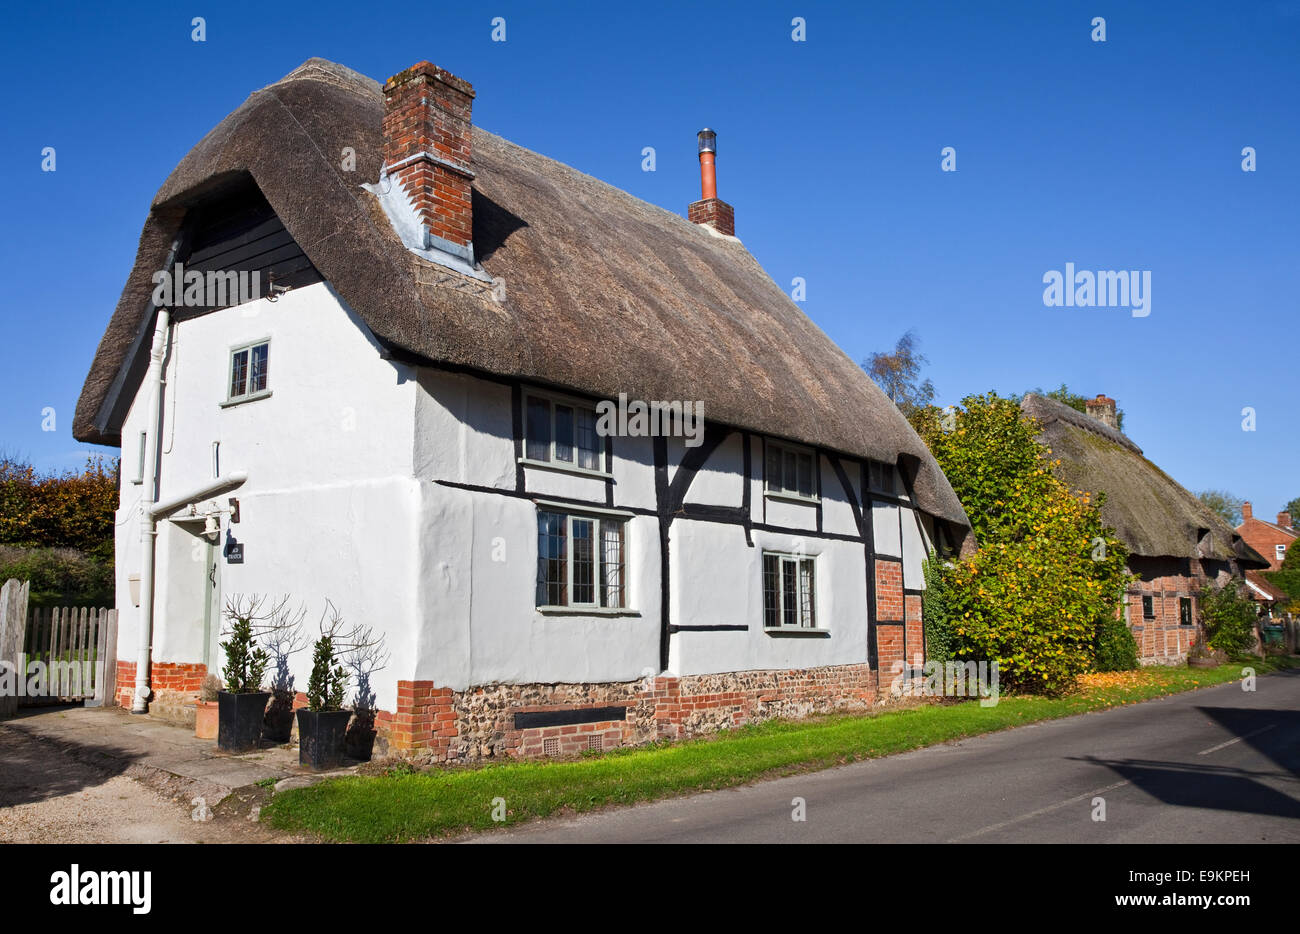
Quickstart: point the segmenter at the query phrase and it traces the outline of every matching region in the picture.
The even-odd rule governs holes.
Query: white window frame
[[[565,613],[587,615],[639,615],[632,607],[630,582],[629,535],[631,513],[617,510],[576,507],[572,504],[537,499],[537,515],[548,513],[561,515],[564,520],[565,548],[565,592],[569,602],[564,604],[537,604],[536,610],[543,613]],[[617,522],[621,528],[621,606],[604,606],[605,590],[600,573],[604,544],[602,526],[604,522]],[[592,522],[592,582],[593,602],[577,603],[573,601],[574,579],[573,527],[575,522]],[[534,602],[536,602],[536,586],[538,582],[534,580]]]
[[[1275,559],[1280,562],[1280,561],[1284,560],[1287,548],[1285,543],[1275,545]]]
[[[522,393],[523,452],[518,459],[519,463],[550,470],[603,478],[608,478],[613,475],[605,468],[605,439],[596,429],[599,419],[595,402],[543,391],[539,391],[525,388]],[[532,399],[545,402],[549,405],[550,426],[546,460],[529,456],[529,406]],[[580,408],[592,414],[596,445],[596,469],[579,465],[579,448],[577,436],[577,412]],[[572,408],[574,412],[573,462],[556,459],[556,405]]]
[[[817,604],[819,588],[817,584],[817,556],[764,549],[761,553],[760,576],[760,587],[762,591],[762,625],[765,632],[827,632],[826,627],[819,625],[821,614]],[[782,622],[776,626],[767,625],[766,583],[765,579],[767,558],[777,558],[776,591],[776,603],[777,613]],[[801,621],[795,624],[785,624],[785,579],[784,568],[787,563],[794,563],[796,587],[795,606]],[[809,579],[812,592],[808,601],[804,600],[802,562],[810,563]],[[808,623],[802,620],[805,604],[808,608],[812,618]]]
[[[260,339],[231,346],[228,353],[228,364],[226,370],[226,382],[227,396],[221,407],[240,404],[268,397],[272,394],[268,375],[266,388],[253,392],[247,391],[251,375],[253,351],[256,347],[266,346],[267,361],[269,366],[269,354],[270,336]],[[245,379],[245,392],[241,394],[233,394],[233,375],[236,356],[243,351],[248,353],[248,369]]]
[[[820,503],[820,493],[817,482],[819,455],[815,450],[806,446],[791,443],[780,440],[766,439],[763,451],[763,480],[765,496],[773,499],[804,503]],[[769,462],[773,448],[783,453],[788,452],[796,455],[796,484],[794,490],[781,487],[773,487],[769,467]],[[797,459],[798,455],[807,455],[809,460],[811,494],[800,493],[797,488]],[[782,472],[784,475],[784,458],[782,457]]]

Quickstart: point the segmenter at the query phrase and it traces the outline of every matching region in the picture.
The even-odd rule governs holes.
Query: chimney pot
[[[716,133],[707,127],[697,132],[697,138],[701,175],[701,199],[688,206],[688,219],[694,223],[706,225],[725,235],[734,236],[734,208],[717,198],[716,175]]]

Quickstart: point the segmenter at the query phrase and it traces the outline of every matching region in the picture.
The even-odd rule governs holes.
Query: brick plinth
[[[398,710],[378,713],[375,723],[383,751],[391,755],[440,761],[470,759],[572,755],[588,750],[637,745],[660,739],[685,739],[776,717],[796,717],[842,709],[866,710],[878,702],[876,672],[863,664],[787,670],[748,671],[683,677],[665,676],[633,682],[570,684],[487,685],[457,692],[425,682],[399,682]],[[587,722],[548,723],[539,727],[517,724],[516,714],[558,714]],[[610,719],[593,719],[607,708],[616,708]]]
[[[161,719],[192,725],[194,715],[193,708],[203,679],[207,673],[206,665],[199,663],[152,662],[150,666],[150,685],[152,692],[150,714]],[[135,690],[136,662],[118,661],[116,670],[115,703],[130,710]]]

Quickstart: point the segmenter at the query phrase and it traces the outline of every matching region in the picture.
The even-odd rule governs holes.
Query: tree
[[[1197,496],[1201,502],[1224,519],[1230,527],[1236,528],[1242,521],[1242,513],[1243,499],[1226,490],[1211,490],[1198,491]]]
[[[1263,571],[1264,577],[1271,583],[1286,593],[1290,598],[1290,603],[1285,609],[1292,612],[1296,612],[1296,608],[1300,608],[1300,546],[1294,543],[1287,548],[1283,561],[1277,571]]]
[[[926,357],[918,352],[919,340],[913,331],[909,330],[897,341],[893,352],[873,352],[868,361],[861,364],[863,368],[905,416],[910,416],[914,410],[929,405],[933,400],[935,393],[931,379],[919,380],[921,369],[928,361]]]
[[[1202,588],[1199,599],[1208,649],[1226,652],[1230,658],[1240,655],[1251,649],[1255,643],[1255,623],[1257,615],[1256,604],[1244,593],[1245,585],[1241,580],[1228,580],[1221,588],[1209,582]]]
[[[1038,426],[1023,414],[1017,402],[991,394],[964,398],[961,407],[945,414],[932,405],[918,412],[914,421],[964,506],[981,547],[972,555],[936,569],[944,575],[942,592],[953,657],[967,660],[997,662],[1002,682],[1027,691],[1056,695],[1071,688],[1077,675],[1095,667],[1098,641],[1110,633],[1126,583],[1126,549],[1101,519],[1100,504],[1085,493],[1075,494],[1053,471],[1060,461],[1048,461],[1049,451],[1037,442]]]
[[[100,457],[89,458],[81,471],[41,475],[29,464],[8,456],[0,456],[0,543],[40,548],[73,548],[100,558],[112,559],[114,536],[114,515],[118,500],[116,473],[117,465]]]

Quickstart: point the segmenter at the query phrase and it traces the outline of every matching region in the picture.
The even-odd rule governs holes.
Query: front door
[[[218,660],[218,643],[220,638],[221,622],[220,590],[218,577],[219,569],[219,549],[218,544],[210,541],[205,544],[204,620],[203,661],[209,674],[215,672]]]

